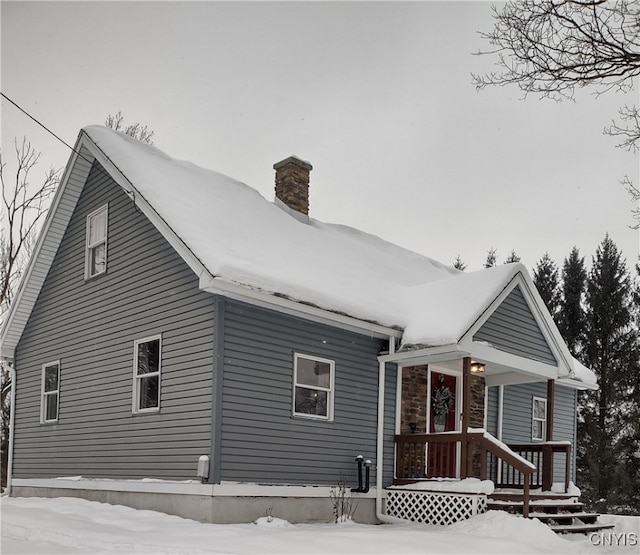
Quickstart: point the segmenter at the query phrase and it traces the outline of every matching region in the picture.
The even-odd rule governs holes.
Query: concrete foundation
[[[248,523],[269,514],[293,523],[326,522],[333,522],[333,506],[329,497],[221,496],[192,495],[160,493],[53,488],[22,486],[13,486],[11,497],[74,497],[116,505],[122,505],[138,509],[158,511],[206,523],[228,524],[235,523]],[[353,519],[357,522],[368,524],[375,524],[379,523],[375,515],[375,498],[353,498]]]

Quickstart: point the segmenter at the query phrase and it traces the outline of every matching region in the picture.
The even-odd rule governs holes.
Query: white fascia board
[[[558,379],[556,383],[573,389],[582,390],[591,390],[595,391],[599,389],[599,386],[596,384],[583,382],[579,380],[570,378],[562,378]]]
[[[447,345],[428,347],[408,351],[404,351],[386,354],[378,357],[379,362],[390,362],[397,363],[403,366],[411,366],[461,359],[470,356],[470,352],[464,348],[459,344],[447,344]]]
[[[329,486],[295,485],[263,485],[252,483],[236,483],[206,484],[193,481],[145,480],[90,479],[78,477],[68,478],[34,479],[13,479],[12,483],[13,487],[19,487],[103,491],[188,495],[215,497],[278,497],[329,498],[333,488]],[[361,498],[375,498],[375,486],[366,493],[355,493],[349,492],[352,497]]]
[[[461,343],[462,347],[468,351],[474,359],[480,360],[481,362],[494,363],[511,368],[518,373],[530,374],[534,378],[547,380],[549,379],[558,379],[558,367],[502,351],[483,343],[475,342],[468,339]]]
[[[461,338],[460,343],[466,345],[473,344],[474,357],[477,343],[473,343],[472,339],[475,334],[486,322],[507,297],[516,287],[520,286],[528,306],[537,324],[558,362],[556,378],[560,376],[564,377],[570,375],[572,367],[570,362],[571,356],[561,335],[546,308],[529,275],[519,270],[501,292]],[[528,360],[521,357],[517,357],[521,360]],[[480,359],[482,355],[477,355]]]
[[[539,376],[526,373],[516,372],[504,372],[496,374],[488,374],[484,376],[486,386],[490,387],[493,386],[518,385],[518,384],[533,383],[542,381],[546,381],[546,379],[541,379]]]
[[[41,228],[32,253],[0,333],[0,356],[12,360],[15,355],[15,348],[30,315],[45,278],[52,263],[82,189],[73,190],[69,183],[72,176],[84,184],[94,160],[88,156],[88,151],[80,152],[82,147],[81,134],[77,140]],[[50,233],[54,224],[60,228],[61,233]],[[67,210],[59,209],[64,198]]]
[[[398,338],[402,337],[402,331],[333,312],[254,289],[236,284],[222,279],[203,275],[200,279],[199,288],[204,291],[248,303],[259,307],[266,308],[319,323],[336,327],[360,334],[365,334],[373,337],[387,339],[391,337]]]
[[[198,277],[210,276],[209,272],[200,260],[179,237],[170,226],[151,205],[112,161],[91,139],[83,130],[81,134],[83,143],[96,159],[125,192],[140,210],[152,223]]]

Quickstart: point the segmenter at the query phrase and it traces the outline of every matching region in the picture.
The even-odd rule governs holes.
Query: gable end
[[[69,161],[38,238],[34,250],[7,315],[0,334],[0,356],[13,359],[15,348],[34,307],[35,303],[66,229],[91,168],[94,159],[91,153],[77,142],[73,156]]]
[[[558,362],[552,351],[529,306],[519,285],[518,284],[509,294],[474,335],[473,342],[487,342],[497,349],[519,356],[557,366]]]

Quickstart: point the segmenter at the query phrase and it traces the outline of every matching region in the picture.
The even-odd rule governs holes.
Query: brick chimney
[[[302,214],[308,215],[309,209],[309,175],[312,168],[311,164],[294,156],[291,156],[273,165],[273,167],[276,171],[275,180],[275,196],[290,209]]]

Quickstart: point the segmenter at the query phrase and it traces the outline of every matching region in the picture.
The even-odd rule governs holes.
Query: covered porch
[[[506,375],[510,384],[518,383],[512,374],[495,372],[495,364],[479,363],[466,356],[458,361],[403,367],[400,375],[399,424],[395,438],[396,455],[395,483],[405,483],[409,480],[439,477],[456,478],[476,477],[493,480],[497,487],[523,487],[523,476],[514,469],[513,454],[535,465],[531,485],[549,491],[555,477],[557,482],[561,473],[566,489],[571,477],[571,442],[565,438],[556,440],[554,416],[556,380],[521,375],[519,383],[534,383],[543,387],[542,402],[534,406],[521,407],[522,419],[530,430],[532,441],[513,442],[506,445],[487,432],[488,405],[487,392],[490,385],[502,384]],[[509,451],[501,458],[497,451],[504,450],[507,446]],[[513,460],[513,464],[507,465],[506,460]],[[542,411],[538,415],[531,411]]]
[[[484,291],[481,286],[488,273],[462,277],[468,286],[456,290],[455,302],[438,319],[427,313],[419,322],[425,329],[420,333],[404,334],[402,347],[396,352],[390,343],[390,352],[379,357],[383,376],[386,363],[397,367],[395,434],[385,436],[385,444],[394,449],[393,479],[385,484],[391,489],[419,481],[426,488],[437,481],[475,479],[490,481],[492,487],[521,492],[524,517],[530,514],[530,494],[555,491],[556,495],[567,495],[571,484],[574,458],[576,389],[598,386],[585,383],[583,370],[569,352],[528,275],[518,272],[499,290]]]
[[[492,481],[496,488],[519,489],[523,494],[526,515],[530,490],[551,491],[555,476],[562,476],[562,492],[568,492],[572,470],[571,441],[554,441],[554,413],[555,379],[515,370],[485,359],[481,362],[469,356],[464,356],[456,360],[447,360],[400,367],[398,374],[398,390],[399,394],[396,433],[394,437],[395,453],[394,485],[438,479],[463,479],[472,477]],[[545,415],[540,421],[545,427],[540,432],[541,441],[507,445],[486,431],[487,410],[486,395],[488,384],[506,382],[511,384],[543,381],[546,389]],[[406,356],[406,362],[418,360],[414,352],[412,357]]]

